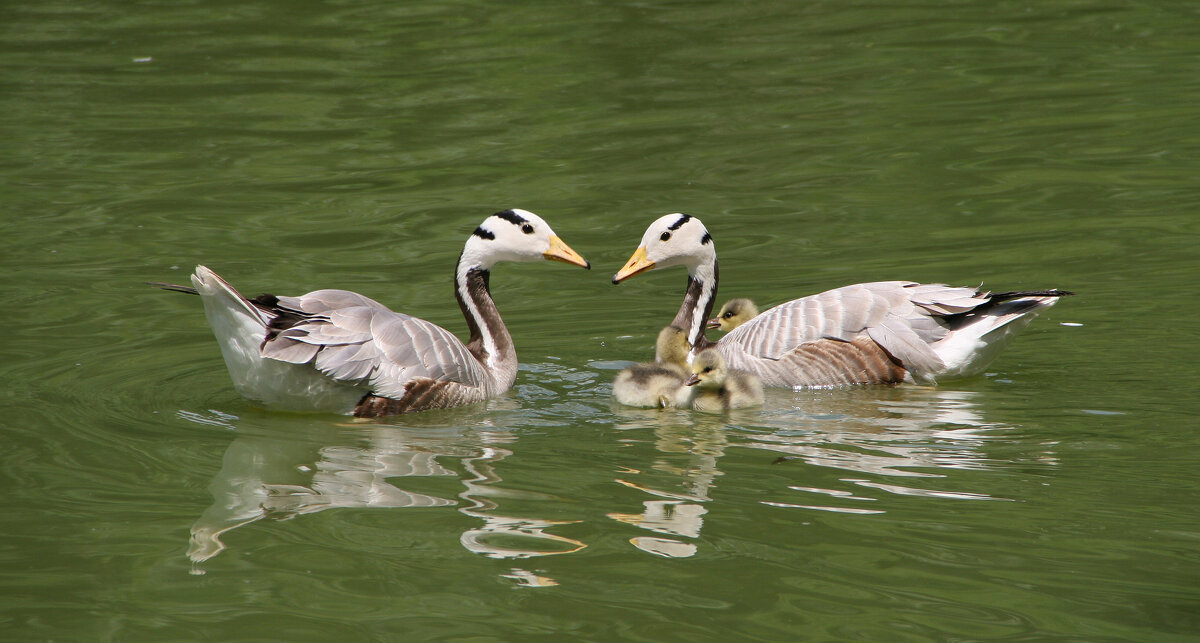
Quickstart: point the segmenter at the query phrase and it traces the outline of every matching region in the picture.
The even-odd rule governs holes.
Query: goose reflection
[[[976,392],[925,387],[903,387],[885,390],[811,391],[805,394],[792,394],[791,404],[781,404],[775,412],[765,415],[756,428],[762,431],[747,434],[738,446],[778,453],[775,464],[798,462],[860,474],[837,479],[847,487],[833,489],[805,486],[788,486],[787,492],[800,500],[762,500],[762,505],[853,514],[877,514],[886,512],[873,490],[904,496],[918,496],[951,500],[981,500],[1004,501],[1009,499],[971,491],[939,489],[933,479],[946,478],[951,470],[984,470],[1003,464],[987,455],[986,444],[1011,426],[987,421],[979,409]],[[1055,464],[1054,455],[1047,453],[1037,456],[1042,464]]]
[[[775,457],[762,463],[766,466],[808,465],[845,471],[833,488],[792,484],[769,493],[784,497],[758,500],[761,504],[775,507],[867,515],[887,513],[886,495],[917,496],[947,500],[1009,500],[972,490],[938,488],[937,479],[948,477],[952,470],[983,470],[1012,464],[1012,460],[996,460],[987,455],[987,444],[1010,426],[985,420],[975,392],[921,387],[794,392],[769,390],[763,412],[741,412],[716,419],[685,412],[622,412],[623,443],[635,447],[645,443],[637,438],[639,431],[652,430],[655,451],[648,465],[627,461],[613,481],[649,495],[639,513],[610,513],[608,517],[654,533],[629,539],[636,548],[659,556],[685,557],[694,555],[718,478],[723,475],[717,461],[735,449],[771,452]],[[1032,456],[1040,464],[1056,464],[1054,454],[1048,451]],[[953,481],[939,486],[960,485],[961,475]],[[745,459],[737,460],[744,471]]]
[[[463,459],[463,465],[473,477],[462,480],[468,489],[458,496],[469,502],[471,506],[460,509],[462,513],[483,520],[485,526],[462,533],[459,541],[467,550],[493,558],[525,558],[553,554],[573,553],[587,546],[580,541],[552,534],[545,533],[545,529],[559,525],[572,524],[580,521],[554,521],[506,516],[490,513],[499,507],[492,497],[519,495],[496,486],[501,480],[491,465],[507,456],[512,455],[512,451],[495,447],[486,447],[480,456]],[[549,549],[532,549],[504,544],[511,541],[514,536],[535,539],[544,547],[551,542],[556,544]],[[520,496],[526,498],[536,495],[530,492],[521,492]]]
[[[939,477],[944,474],[921,471],[941,468],[980,469],[988,467],[988,456],[980,449],[1003,425],[986,422],[973,401],[978,393],[931,388],[907,387],[885,390],[815,391],[802,398],[795,394],[790,405],[783,405],[759,420],[755,428],[774,430],[749,434],[744,446],[775,451],[783,455],[783,459],[801,459],[810,464],[873,474],[906,477]]]
[[[459,425],[408,427],[394,425],[362,424],[336,426],[314,420],[299,419],[284,432],[254,434],[243,427],[225,452],[221,469],[209,485],[214,501],[193,525],[187,555],[194,563],[209,560],[226,548],[221,537],[231,530],[265,518],[283,520],[333,508],[368,508],[383,509],[456,507],[459,512],[482,521],[482,526],[463,533],[459,541],[469,551],[493,558],[523,558],[573,552],[586,546],[581,542],[546,532],[549,528],[568,523],[502,515],[497,497],[529,498],[530,493],[504,490],[494,464],[514,453],[507,447],[516,439],[508,432]],[[464,490],[454,495],[404,489],[406,480],[417,487],[417,478],[457,478]],[[217,414],[182,413],[189,420],[234,428],[238,418]],[[518,581],[532,585],[552,585],[555,581],[514,569]]]

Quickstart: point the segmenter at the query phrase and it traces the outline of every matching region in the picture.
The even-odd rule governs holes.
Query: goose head
[[[729,332],[758,315],[757,307],[752,300],[744,298],[736,298],[728,301],[723,305],[717,316],[707,322],[707,328],[712,329],[720,328],[722,331]]]
[[[687,368],[687,356],[691,348],[687,336],[687,331],[672,325],[665,327],[660,331],[656,343],[656,361],[663,364],[672,364]]]
[[[713,240],[705,227],[697,218],[681,213],[674,213],[659,218],[650,225],[633,255],[611,280],[615,284],[645,271],[679,265],[686,265],[691,275],[700,267],[715,262],[716,256]]]
[[[590,269],[590,263],[563,242],[542,218],[531,212],[519,209],[509,209],[491,215],[476,228],[465,244],[460,264],[466,267],[488,270],[496,263],[504,261],[525,262],[540,260],[550,260],[559,261]]]
[[[728,370],[725,360],[715,348],[710,348],[697,353],[688,367],[692,374],[685,383],[686,386],[698,386],[702,389],[709,390],[718,389],[723,386],[728,375]]]

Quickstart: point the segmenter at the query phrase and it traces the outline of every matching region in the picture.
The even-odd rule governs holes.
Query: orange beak
[[[641,273],[655,268],[656,264],[647,258],[646,249],[644,246],[640,246],[622,268],[616,273],[612,279],[613,284],[617,284],[626,279]]]
[[[577,253],[558,237],[554,235],[550,235],[550,249],[543,254],[544,259],[558,261],[590,269],[590,263]]]

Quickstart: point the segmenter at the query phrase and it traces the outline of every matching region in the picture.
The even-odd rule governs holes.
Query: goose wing
[[[779,360],[808,343],[830,338],[851,341],[866,335],[911,371],[934,372],[945,366],[929,344],[945,337],[949,330],[941,320],[945,316],[966,312],[987,302],[987,295],[974,289],[903,281],[889,281],[857,284],[827,291],[785,303],[768,310],[729,333],[718,343],[760,358]]]
[[[261,350],[265,357],[298,364],[312,362],[317,369],[332,379],[350,382],[368,382],[375,395],[402,398],[409,382],[415,378],[455,382],[471,387],[485,387],[487,380],[486,370],[456,336],[437,325],[409,315],[392,311],[378,302],[357,293],[341,290],[319,290],[297,297],[278,297],[273,307],[277,313]]]

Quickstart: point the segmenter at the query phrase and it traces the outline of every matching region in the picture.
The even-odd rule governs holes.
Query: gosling
[[[676,395],[674,406],[708,412],[716,412],[761,405],[764,401],[763,387],[758,377],[751,373],[729,369],[724,359],[716,349],[710,348],[699,352],[693,359],[690,366],[691,376],[685,381],[682,389]]]
[[[687,341],[686,331],[674,326],[667,326],[659,333],[656,343],[656,361],[651,363],[640,363],[622,370],[613,381],[613,395],[617,402],[629,406],[655,408],[664,408],[672,405],[685,381],[691,374],[687,366],[687,357],[690,347]]]
[[[753,301],[745,298],[736,298],[727,301],[722,307],[718,315],[707,322],[707,329],[719,329],[725,332],[729,332],[757,316],[759,312]]]

